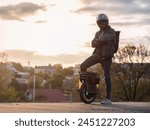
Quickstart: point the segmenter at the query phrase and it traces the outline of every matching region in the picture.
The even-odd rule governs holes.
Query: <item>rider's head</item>
[[[101,28],[99,29],[103,29],[102,30],[108,27],[109,21],[108,16],[104,14],[99,14],[96,18],[97,25]]]

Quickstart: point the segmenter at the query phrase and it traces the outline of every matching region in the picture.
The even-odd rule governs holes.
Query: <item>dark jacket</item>
[[[116,52],[116,34],[114,29],[112,29],[109,25],[108,28],[105,30],[101,30],[97,32],[93,40],[92,41],[92,47],[96,48],[95,49],[93,53],[94,54],[98,55],[99,56],[103,59],[111,58],[113,57],[115,52]]]

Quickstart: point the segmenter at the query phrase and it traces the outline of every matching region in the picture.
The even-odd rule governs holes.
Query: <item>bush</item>
[[[1,87],[0,94],[0,101],[3,102],[10,102],[19,101],[19,98],[17,92],[16,93],[15,88],[9,87]]]

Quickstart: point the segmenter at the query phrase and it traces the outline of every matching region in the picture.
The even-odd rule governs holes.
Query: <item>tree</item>
[[[63,70],[63,68],[61,64],[55,64],[54,67],[57,73],[58,72],[62,72]]]
[[[62,89],[63,85],[63,83],[64,77],[62,73],[61,73],[55,72],[57,73],[54,73],[51,79],[51,84],[52,88],[55,88]]]
[[[1,63],[6,63],[8,56],[8,54],[4,52],[1,52],[0,54],[0,58],[1,62],[0,60]]]
[[[147,67],[146,68],[146,63],[150,57],[150,51],[144,45],[134,46],[131,43],[129,46],[129,44],[124,47],[119,49],[119,50],[115,57],[117,62],[119,62],[119,65],[116,65],[115,69],[117,76],[118,77],[114,80],[118,83],[115,85],[121,86],[125,96],[126,100],[131,101],[137,101],[138,99],[137,94],[139,86],[139,82],[142,78],[146,71]]]
[[[19,101],[19,99],[17,91],[16,92],[15,87],[11,86],[10,81],[10,79],[12,75],[6,68],[6,66],[4,63],[2,66],[1,64],[0,71],[0,101],[5,102],[15,101]]]
[[[20,99],[16,90],[15,89],[15,88],[7,86],[3,86],[5,87],[1,87],[0,94],[0,101],[5,102],[13,102],[11,101],[15,102],[13,101],[19,101]]]
[[[69,68],[64,68],[63,70],[64,76],[67,76],[75,74],[74,73],[73,67],[67,67]]]
[[[20,63],[12,62],[13,66],[17,69],[16,70],[20,71],[24,71],[25,69],[24,68]]]
[[[36,73],[35,76],[35,80],[36,78],[35,83],[36,88],[40,88],[44,86],[40,85],[42,84],[43,80],[45,80],[45,76],[46,74],[39,72],[41,73]],[[33,82],[34,74],[33,73],[35,72],[31,72],[29,79],[28,87],[31,88],[33,87]]]

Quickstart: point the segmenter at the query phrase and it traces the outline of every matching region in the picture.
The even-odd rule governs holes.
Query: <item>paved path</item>
[[[79,113],[83,112],[88,113],[125,113],[150,113],[150,102],[114,102],[110,105],[102,105],[99,103],[96,102],[91,104],[77,103],[0,103],[0,112],[3,113],[3,112],[10,113],[47,113],[47,112],[54,113]]]

